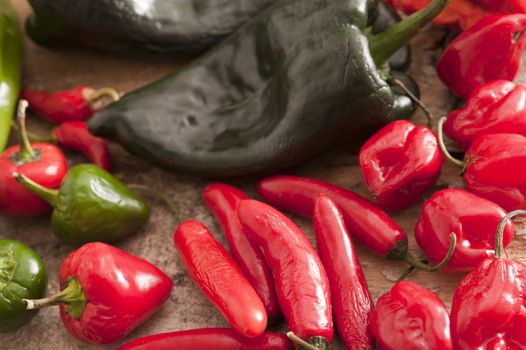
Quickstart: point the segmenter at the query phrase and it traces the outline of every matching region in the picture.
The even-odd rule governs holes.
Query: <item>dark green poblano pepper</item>
[[[15,174],[15,179],[34,193],[49,202],[53,207],[51,222],[52,228],[57,237],[63,242],[77,246],[90,242],[100,242],[113,243],[123,239],[137,230],[147,222],[150,214],[150,208],[145,202],[125,185],[107,172],[92,164],[77,165],[69,170],[58,190],[52,190],[43,187],[21,174]]]
[[[449,0],[435,0],[426,8],[378,34],[373,34],[369,27],[374,22],[375,0],[284,0],[277,3],[253,19],[219,45],[184,69],[128,95],[93,116],[88,124],[92,133],[117,140],[130,151],[167,168],[180,169],[213,176],[239,176],[255,173],[274,172],[309,159],[341,144],[357,144],[392,120],[410,117],[414,107],[408,97],[391,88],[388,60],[424,26],[444,9]]]
[[[0,240],[0,332],[8,332],[16,330],[28,322],[37,312],[26,310],[26,304],[23,299],[43,298],[47,285],[47,273],[45,265],[39,255],[27,246],[17,241],[9,240]]]

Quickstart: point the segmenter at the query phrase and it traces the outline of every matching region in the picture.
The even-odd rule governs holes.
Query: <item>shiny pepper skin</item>
[[[450,329],[450,322],[448,312],[444,304],[435,294],[415,283],[407,281],[398,283],[389,291],[379,298],[372,317],[372,329],[375,337],[382,350],[453,350],[453,344]]]
[[[510,13],[526,13],[526,0],[504,0],[506,1],[500,0],[475,0],[473,1],[482,5],[489,10],[497,12]]]
[[[410,121],[403,120],[393,122],[381,129],[362,146],[359,155],[360,168],[366,184],[376,201],[377,205],[386,210],[396,211],[404,209],[417,202],[425,192],[434,185],[440,174],[441,168],[444,162],[444,158],[440,150],[436,136],[431,129],[423,126],[416,126]]]
[[[437,65],[437,72],[442,81],[458,96],[467,99],[474,89],[491,81],[501,79],[513,81],[518,72],[523,50],[526,43],[526,35],[522,35],[526,27],[526,14],[512,14],[510,15],[496,15],[485,17],[469,29],[460,34],[445,50]]]

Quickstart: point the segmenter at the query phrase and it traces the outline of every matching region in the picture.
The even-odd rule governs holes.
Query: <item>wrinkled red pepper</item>
[[[169,297],[172,287],[172,280],[152,264],[145,260],[103,243],[88,243],[70,254],[61,265],[60,276],[61,292],[53,296],[38,300],[27,300],[28,309],[40,308],[60,304],[60,312],[62,320],[68,332],[80,340],[94,344],[109,344],[123,338],[151,316]]]

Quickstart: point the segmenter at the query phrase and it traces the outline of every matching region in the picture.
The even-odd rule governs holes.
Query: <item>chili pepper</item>
[[[263,255],[257,246],[249,240],[247,236],[243,231],[237,215],[237,209],[240,202],[245,199],[249,199],[248,195],[234,187],[224,184],[213,184],[207,186],[203,192],[203,198],[207,206],[214,214],[222,227],[233,257],[240,269],[254,288],[265,305],[268,317],[280,317],[281,313],[274,285],[272,274],[265,260]]]
[[[499,0],[473,0],[491,11],[507,13],[526,13],[526,1],[522,0],[509,0],[505,1]]]
[[[45,294],[47,283],[47,273],[46,268],[40,256],[29,247],[20,242],[11,240],[0,240],[0,333],[14,331],[26,324],[35,314],[35,312],[26,310],[26,305],[22,300],[26,298],[41,298]]]
[[[384,77],[388,59],[446,6],[449,0],[435,0],[429,7],[376,35],[366,35],[368,24],[374,23],[374,16],[368,16],[368,9],[374,10],[374,2],[370,0],[333,1],[329,0],[292,0],[277,3],[267,11],[249,21],[245,26],[187,68],[132,93],[93,116],[88,123],[88,128],[96,135],[116,140],[131,152],[161,166],[215,176],[237,176],[261,172],[272,172],[305,161],[342,143],[359,142],[390,121],[410,116],[415,108],[410,98],[393,90]],[[316,41],[311,37],[316,32]]]
[[[5,149],[8,139],[11,123],[17,104],[20,87],[22,64],[22,57],[23,53],[22,38],[18,18],[11,5],[9,0],[0,0],[0,42],[2,43],[0,49],[0,84],[1,88],[0,93],[0,153]]]
[[[491,81],[501,79],[514,80],[519,68],[523,50],[526,44],[526,36],[522,35],[526,27],[526,14],[514,14],[512,15],[496,15],[483,18],[472,27],[461,34],[447,47],[437,65],[437,72],[442,81],[459,97],[467,98],[474,89]]]
[[[30,109],[47,120],[59,124],[71,121],[86,121],[97,111],[103,107],[102,99],[108,98],[114,101],[118,101],[120,97],[118,92],[113,89],[108,87],[97,90],[84,86],[80,86],[69,90],[54,92],[41,91],[37,90],[23,89],[21,94],[22,98],[28,100]]]
[[[250,339],[240,336],[230,329],[213,328],[207,329],[197,329],[160,334],[145,337],[134,340],[121,346],[116,350],[171,350],[175,349],[180,350],[210,349],[221,350],[290,350],[290,344],[286,336],[278,333],[264,333],[259,337]]]
[[[421,126],[416,126],[411,122],[403,120],[393,122],[381,129],[362,146],[359,155],[360,168],[366,184],[375,199],[377,205],[387,210],[402,210],[417,202],[425,192],[433,186],[439,177],[444,158],[440,150],[436,136],[431,129]]]
[[[451,313],[451,329],[456,349],[462,350],[467,349],[524,349],[526,345],[526,340],[524,332],[524,323],[526,319],[526,300],[524,291],[526,284],[526,265],[507,257],[503,244],[503,232],[508,220],[518,215],[525,215],[524,211],[510,212],[501,222],[496,234],[494,257],[489,258],[480,263],[474,270],[464,277],[457,287],[454,295]]]
[[[420,349],[425,350],[430,349],[453,350],[453,344],[450,329],[450,322],[448,312],[444,304],[436,294],[413,282],[403,281],[396,284],[392,289],[381,296],[378,301],[372,316],[372,330],[375,337],[382,350],[398,350],[402,349],[413,350]]]
[[[150,262],[103,243],[88,243],[69,254],[61,265],[59,278],[61,287],[61,291],[54,295],[43,299],[29,299],[25,301],[29,310],[37,309],[60,304],[60,314],[64,325],[69,333],[81,341],[97,344],[109,344],[124,337],[149,318],[169,297],[172,287],[171,279]]]
[[[182,223],[174,233],[174,244],[180,255],[186,269],[194,282],[202,291],[207,298],[214,304],[237,333],[248,338],[254,338],[263,334],[267,325],[267,316],[264,305],[257,293],[236,264],[226,251],[215,239],[207,228],[199,222],[194,220],[189,220]]]
[[[123,239],[143,226],[149,218],[150,208],[145,202],[121,182],[105,171],[95,165],[85,164],[73,167],[64,178],[60,188],[56,190],[47,188],[37,184],[26,176],[16,173],[14,174],[15,180],[43,199],[50,203],[54,208],[51,219],[51,226],[56,236],[62,241],[69,244],[80,245],[89,242],[102,242],[113,243]]]
[[[293,222],[277,210],[264,203],[249,199],[241,202],[238,207],[238,214],[242,227],[252,240],[260,247],[273,275],[280,306],[292,333],[292,340],[297,344],[308,349],[326,349],[333,338],[333,332],[332,309],[329,280],[320,259],[303,233]],[[305,341],[309,343],[304,345]]]
[[[52,144],[44,143],[35,143],[31,144],[28,139],[25,124],[25,109],[27,106],[27,102],[22,100],[19,105],[19,109],[18,113],[19,117],[20,131],[22,138],[21,144],[7,149],[0,157],[0,212],[5,214],[17,216],[29,216],[40,215],[49,212],[51,208],[48,203],[32,193],[27,189],[16,182],[13,178],[13,174],[17,172],[25,175],[41,185],[51,188],[58,188],[67,171],[68,167],[66,158],[60,150]]]
[[[374,306],[358,257],[348,233],[341,213],[334,202],[327,196],[322,195],[317,198],[313,217],[317,246],[322,263],[326,270],[331,287],[332,303],[334,310],[334,316],[339,335],[347,349],[374,349],[375,343],[370,326],[371,317]]]

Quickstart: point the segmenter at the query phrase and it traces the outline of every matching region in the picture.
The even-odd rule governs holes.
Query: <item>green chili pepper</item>
[[[26,305],[23,299],[43,298],[47,285],[47,275],[46,268],[42,260],[37,253],[27,246],[19,242],[11,240],[0,240],[0,332],[8,332],[16,330],[28,322],[36,313],[33,311],[26,310]]]
[[[23,53],[21,34],[17,17],[10,4],[9,0],[0,0],[0,153],[4,150],[7,143],[11,125],[17,102],[20,89],[22,62],[22,51]]]
[[[137,230],[147,222],[150,214],[150,209],[148,205],[125,185],[107,172],[92,164],[77,165],[69,170],[58,190],[52,190],[43,187],[21,174],[15,174],[15,179],[34,193],[49,202],[54,208],[51,220],[52,229],[58,238],[63,242],[77,246],[90,242],[100,242],[113,243],[123,239]]]

